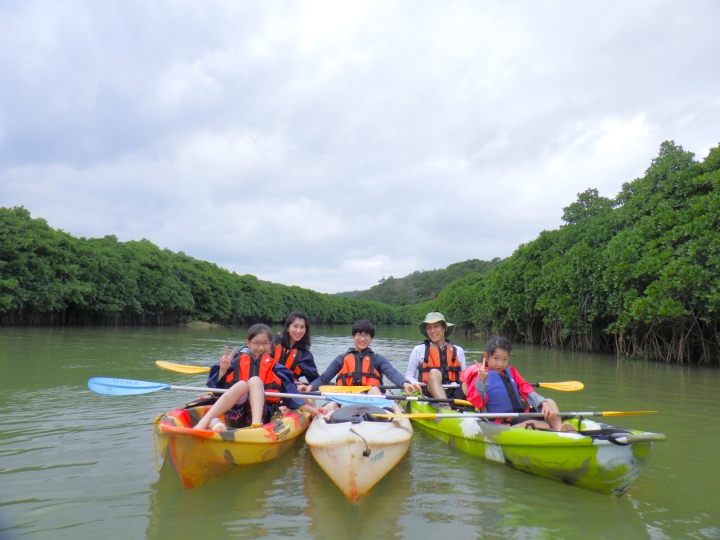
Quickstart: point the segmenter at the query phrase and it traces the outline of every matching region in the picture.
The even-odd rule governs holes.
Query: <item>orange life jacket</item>
[[[276,344],[273,355],[275,362],[278,362],[288,368],[292,372],[296,379],[300,376],[302,372],[298,364],[301,355],[299,349],[288,349],[282,346],[282,344]]]
[[[461,366],[455,346],[447,340],[446,346],[441,349],[436,345],[428,340],[425,341],[425,351],[424,360],[419,369],[419,381],[425,383],[429,382],[429,374],[431,369],[438,369],[442,374],[442,383],[445,384],[459,382],[460,378]]]
[[[375,353],[369,348],[361,352],[349,349],[344,359],[343,366],[339,372],[336,379],[336,384],[342,386],[380,386],[382,383],[382,375],[375,367]]]
[[[252,357],[249,353],[244,353],[232,360],[231,365],[232,370],[226,375],[225,386],[229,387],[240,381],[248,381],[251,377],[258,376],[263,383],[266,392],[282,392],[283,388],[281,379],[274,373],[273,368],[276,362],[269,354],[265,353],[259,358]],[[266,396],[265,399],[267,403],[279,403],[281,398]]]

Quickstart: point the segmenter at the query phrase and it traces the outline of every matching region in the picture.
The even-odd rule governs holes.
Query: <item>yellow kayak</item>
[[[184,487],[193,488],[201,485],[210,480],[226,474],[236,467],[260,463],[276,458],[289,448],[305,430],[308,424],[308,414],[301,411],[291,411],[258,428],[230,429],[223,432],[191,429],[209,409],[209,404],[192,407],[175,409],[163,415],[155,422],[153,430],[158,446],[156,451],[172,464]]]

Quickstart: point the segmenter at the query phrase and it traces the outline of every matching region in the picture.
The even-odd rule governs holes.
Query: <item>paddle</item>
[[[584,388],[584,384],[578,381],[566,381],[564,382],[546,383],[542,383],[538,382],[530,383],[532,387],[538,387],[551,389],[561,391],[568,392],[572,392],[581,390]]]
[[[517,417],[540,418],[544,418],[544,413],[452,413],[448,414],[436,413],[411,413],[407,414],[374,414],[373,416],[388,418],[434,419],[459,418],[513,418]],[[580,416],[624,416],[641,415],[655,413],[658,411],[593,411],[589,412],[570,412],[558,413],[557,416],[564,418]]]
[[[212,393],[224,393],[228,389],[201,387],[179,386],[162,383],[125,379],[94,377],[88,381],[88,387],[94,392],[105,395],[137,395],[151,393],[164,390],[173,390]],[[296,394],[272,392],[264,392],[267,396],[299,399],[320,400],[330,397],[347,397],[346,394],[321,393],[317,394]],[[362,398],[373,399],[389,399],[384,395],[363,395]],[[405,396],[393,396],[394,398],[405,399]]]
[[[174,363],[162,360],[158,360],[155,364],[164,369],[185,374],[196,374],[209,373],[210,368],[201,366],[187,365]],[[551,389],[559,391],[572,392],[582,390],[584,387],[583,383],[576,381],[567,381],[563,382],[545,383],[539,382],[529,383],[534,387],[538,387]],[[340,392],[360,392],[368,390],[371,387],[359,386],[359,387],[345,386],[346,390]],[[394,389],[400,387],[390,386],[382,386],[381,389]],[[446,388],[458,387],[454,384],[442,385]],[[363,390],[348,390],[351,388],[360,388]]]
[[[441,402],[446,403],[452,403],[464,406],[473,407],[473,404],[469,401],[457,399],[429,398],[404,395],[403,396],[385,395],[385,399],[401,401]],[[329,392],[334,394],[347,393],[358,393],[367,391],[374,387],[370,386],[344,386],[324,385],[319,387],[320,394]],[[399,388],[394,386],[388,388]],[[377,388],[383,388],[382,386]]]
[[[95,392],[104,395],[136,395],[150,393],[165,390],[172,390],[213,393],[224,393],[228,389],[201,387],[179,386],[162,383],[125,379],[108,378],[100,377],[93,377],[88,382],[88,387]],[[274,397],[282,397],[302,399],[319,400],[333,394],[315,395],[292,394],[272,392],[265,392],[266,395],[270,395]],[[376,396],[379,398],[384,399],[384,396]]]
[[[227,389],[170,385],[170,384],[124,379],[93,377],[88,382],[88,387],[95,392],[104,395],[137,395],[156,392],[163,390],[172,390],[217,393],[225,393]],[[264,392],[268,396],[301,399],[319,400],[328,397],[345,397],[345,393],[338,393],[324,392],[312,394],[295,394],[271,392]],[[386,396],[369,394],[361,397],[372,399],[408,400],[429,401],[435,402],[440,401],[448,402],[453,400],[438,400],[429,398],[417,398],[413,396]],[[454,400],[459,404],[472,404],[459,400]]]
[[[164,369],[180,373],[187,374],[194,374],[209,373],[210,368],[201,366],[197,366],[178,364],[169,362],[162,360],[156,361],[156,365]]]

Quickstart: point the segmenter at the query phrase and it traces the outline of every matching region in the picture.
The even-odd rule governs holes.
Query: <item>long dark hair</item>
[[[308,350],[311,344],[310,339],[310,324],[307,316],[305,313],[298,311],[294,311],[288,317],[284,325],[280,342],[283,347],[290,350],[290,338],[288,330],[291,324],[297,320],[300,319],[304,321],[306,329],[304,336],[301,340],[295,343],[294,348]]]

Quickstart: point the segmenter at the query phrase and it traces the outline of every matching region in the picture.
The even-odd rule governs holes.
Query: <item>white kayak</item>
[[[306,440],[317,463],[350,500],[355,501],[366,493],[379,481],[402,459],[409,449],[413,431],[410,421],[404,418],[390,420],[386,419],[375,419],[369,413],[374,412],[386,413],[389,411],[370,405],[351,405],[344,406],[320,419],[314,419],[306,433]],[[392,403],[393,412],[403,413],[399,405]]]

